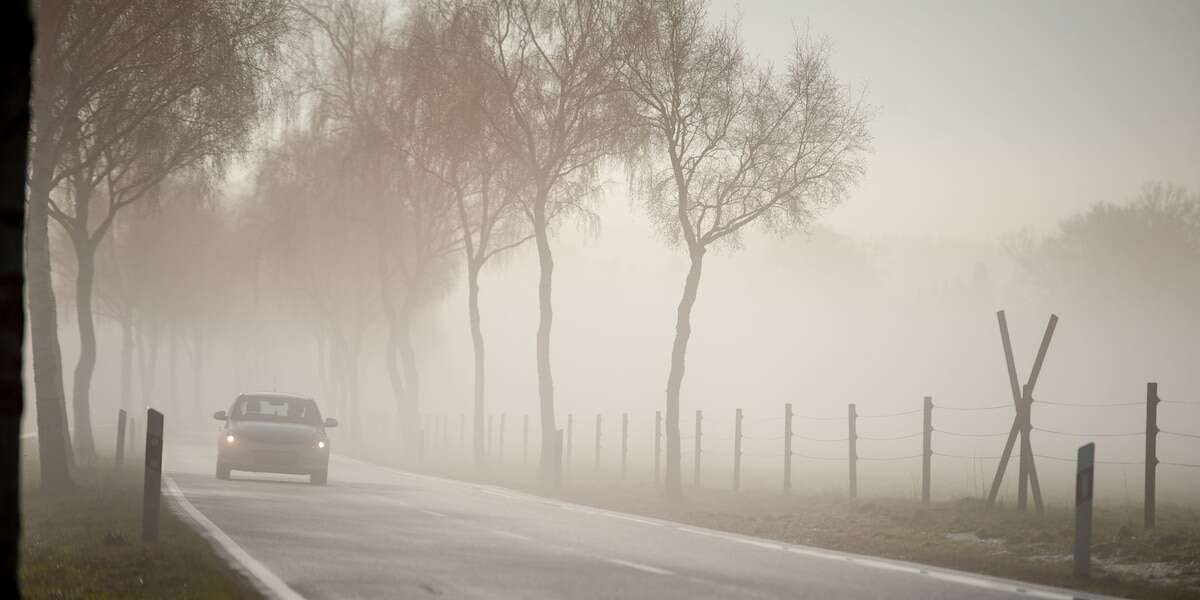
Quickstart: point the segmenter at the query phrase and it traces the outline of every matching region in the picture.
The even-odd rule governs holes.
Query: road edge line
[[[264,565],[253,557],[195,507],[186,497],[171,476],[164,476],[165,482],[169,492],[168,496],[172,501],[169,506],[176,514],[184,517],[193,525],[193,529],[209,542],[233,569],[249,579],[254,588],[268,598],[277,598],[281,600],[304,600],[304,598]]]

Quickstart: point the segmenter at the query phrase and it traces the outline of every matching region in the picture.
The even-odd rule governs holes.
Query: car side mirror
[[[326,418],[324,421],[324,427],[329,428],[334,428],[338,426],[338,421],[334,418]]]
[[[213,413],[213,418],[217,420],[227,420],[228,418],[226,411],[220,410]]]

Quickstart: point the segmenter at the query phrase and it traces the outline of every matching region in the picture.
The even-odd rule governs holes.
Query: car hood
[[[275,444],[304,443],[318,440],[321,436],[319,427],[312,425],[288,423],[245,421],[231,421],[229,428],[230,432],[246,441]]]

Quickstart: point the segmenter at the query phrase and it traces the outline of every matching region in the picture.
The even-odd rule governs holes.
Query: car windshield
[[[314,401],[308,399],[271,396],[241,396],[235,403],[231,412],[231,419],[236,420],[279,422],[317,425],[322,422],[318,409]]]

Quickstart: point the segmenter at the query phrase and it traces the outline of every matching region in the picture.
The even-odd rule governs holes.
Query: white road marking
[[[639,563],[613,558],[605,558],[607,562],[645,572],[658,575],[675,575],[672,571],[667,570]]]
[[[476,488],[483,493],[495,496],[497,496],[509,499],[518,499],[518,496],[501,492],[486,488]]]
[[[428,515],[436,517],[448,517],[445,514],[430,510],[422,509],[421,512]]]
[[[532,538],[519,534],[511,532],[499,530],[492,530],[491,532],[496,535],[502,536],[525,541],[531,541]]]
[[[283,600],[303,600],[303,597],[261,563],[252,557],[223,531],[191,504],[172,478],[167,476],[165,481],[174,505],[178,507],[226,557],[234,568],[244,573],[255,583],[255,587],[266,596]]]

